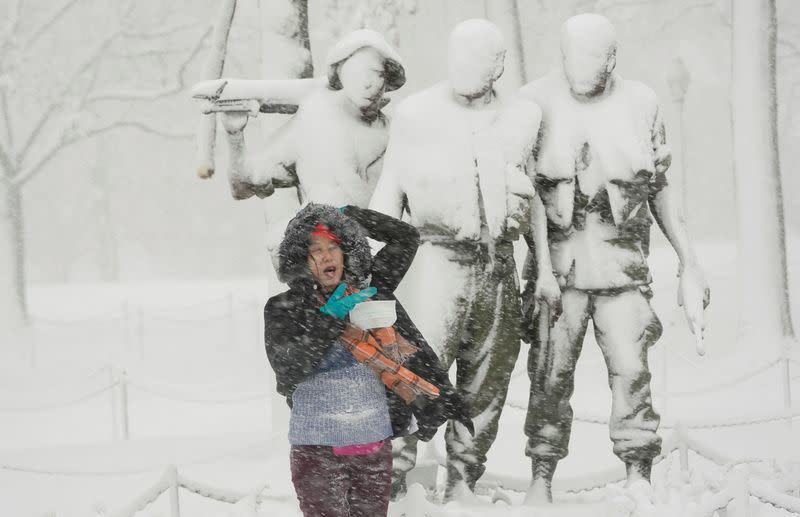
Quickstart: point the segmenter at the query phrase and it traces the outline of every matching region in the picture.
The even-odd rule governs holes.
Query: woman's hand
[[[377,293],[376,287],[370,287],[346,296],[345,297],[346,283],[340,283],[336,290],[332,294],[324,305],[319,310],[324,313],[343,320],[355,306],[373,296]]]

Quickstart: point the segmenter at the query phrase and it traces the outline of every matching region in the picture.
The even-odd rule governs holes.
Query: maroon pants
[[[391,442],[388,438],[379,450],[369,455],[338,456],[333,454],[332,447],[309,445],[291,446],[290,460],[292,479],[299,502],[300,509],[305,517],[375,517],[386,516],[391,492],[392,461]]]

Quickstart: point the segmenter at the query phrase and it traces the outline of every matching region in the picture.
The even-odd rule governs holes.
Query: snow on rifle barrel
[[[325,86],[325,78],[274,80],[222,79],[200,81],[191,89],[192,97],[202,102],[201,110],[205,114],[220,112],[245,112],[253,116],[257,116],[259,112],[266,113],[292,114],[296,112],[301,101],[305,97],[315,89]]]
[[[192,97],[202,102],[201,109],[202,113],[207,114],[218,112],[245,112],[252,116],[256,116],[260,113],[287,114],[295,114],[302,100],[315,90],[327,87],[327,80],[322,78],[267,80],[225,79],[205,80],[195,84],[191,91]],[[389,98],[382,98],[379,109],[389,103]]]

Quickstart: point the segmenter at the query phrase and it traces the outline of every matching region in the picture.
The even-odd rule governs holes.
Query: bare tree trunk
[[[3,251],[0,261],[3,265],[0,274],[0,292],[11,294],[9,298],[0,300],[0,327],[5,331],[15,331],[28,324],[27,303],[25,289],[25,264],[22,202],[20,189],[6,181],[0,181],[0,247]]]
[[[503,81],[512,89],[516,89],[527,83],[522,32],[517,0],[484,0],[485,10],[489,19],[499,26],[508,39],[508,44]]]
[[[114,222],[112,218],[111,203],[111,197],[109,185],[109,165],[108,152],[110,148],[106,143],[106,139],[101,139],[97,148],[98,154],[91,172],[94,193],[92,197],[93,205],[92,214],[96,231],[96,258],[101,280],[108,282],[119,282],[119,262],[118,245],[114,229]]]
[[[116,29],[97,42],[93,50],[81,59],[82,63],[70,71],[71,76],[52,85],[53,90],[42,91],[38,112],[28,112],[26,103],[15,102],[14,93],[26,90],[25,81],[31,79],[25,63],[34,62],[39,48],[51,48],[33,45],[43,35],[52,34],[52,29],[70,10],[81,2],[70,1],[55,9],[39,24],[17,24],[14,20],[26,19],[24,2],[17,2],[13,20],[0,36],[0,49],[29,57],[4,71],[8,83],[20,86],[10,91],[5,84],[0,90],[0,121],[3,129],[0,147],[0,333],[28,327],[26,291],[24,214],[22,190],[27,182],[44,171],[62,152],[80,142],[118,128],[128,127],[169,138],[181,138],[185,135],[162,131],[141,121],[116,118],[106,124],[83,124],[84,115],[75,119],[76,127],[64,127],[63,118],[71,113],[88,115],[96,106],[109,101],[144,101],[162,99],[182,92],[185,88],[185,74],[187,67],[200,51],[208,33],[204,32],[185,60],[175,70],[175,79],[169,84],[147,90],[101,90],[94,86],[101,63],[111,55],[113,47],[135,39],[162,39],[181,32],[185,26],[172,26],[163,30],[134,31],[122,24],[112,24]],[[32,78],[37,87],[54,81]],[[26,120],[22,125],[15,125],[14,120]],[[63,263],[63,259],[57,255],[53,258]]]
[[[738,210],[740,277],[739,322],[741,336],[755,339],[793,337],[787,275],[783,202],[778,154],[775,63],[776,49],[776,9],[774,0],[732,0],[732,102],[734,162]]]
[[[206,64],[205,73],[205,79],[217,79],[222,76],[227,50],[227,44],[236,9],[237,0],[225,0],[222,6],[214,28],[211,53]],[[207,179],[214,175],[215,168],[215,151],[217,118],[216,114],[202,115],[197,135],[198,159],[197,175],[201,178]]]
[[[313,63],[311,58],[308,25],[308,0],[259,0],[259,8],[261,20],[261,74],[264,79],[308,78],[313,76]],[[297,189],[277,189],[275,193],[263,202],[264,216],[267,229],[267,247],[271,253],[275,253],[285,224],[300,207]],[[259,117],[263,138],[268,139],[277,124],[285,123],[284,116],[275,115],[266,117]],[[267,263],[268,287],[270,294],[274,294],[282,289],[274,268],[275,262],[273,254],[272,261]]]
[[[259,7],[262,24],[262,73],[265,78],[308,78],[313,76],[313,64],[311,59],[309,34],[308,29],[308,0],[259,0]]]
[[[293,18],[297,21],[293,38],[299,46],[305,50],[303,70],[299,74],[298,78],[309,78],[313,77],[313,64],[311,58],[309,30],[308,29],[308,0],[292,0],[292,4]]]

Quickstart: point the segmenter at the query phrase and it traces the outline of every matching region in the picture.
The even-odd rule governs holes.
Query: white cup
[[[360,302],[349,314],[351,323],[362,329],[368,329],[390,327],[395,323],[397,318],[396,313],[395,300],[379,300],[369,301]]]

